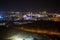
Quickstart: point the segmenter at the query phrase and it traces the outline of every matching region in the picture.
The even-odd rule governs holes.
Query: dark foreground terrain
[[[54,31],[58,31],[56,32],[60,33],[60,22],[47,21],[34,21],[31,23],[20,25],[14,25],[14,24],[9,22],[8,25],[9,23],[8,27],[4,26],[0,26],[0,40],[56,40],[60,39],[60,35],[51,35],[44,33],[46,34],[42,33],[33,32],[29,31],[31,32],[24,30],[17,29],[20,28],[23,26],[24,27],[28,27],[28,29],[37,29],[38,28],[42,30],[47,30],[51,31],[49,30]]]

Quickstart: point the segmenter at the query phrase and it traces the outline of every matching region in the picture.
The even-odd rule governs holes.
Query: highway
[[[27,31],[31,32],[42,33],[52,35],[60,35],[60,29],[59,31],[60,26],[59,28],[59,23],[54,23],[56,24],[52,23],[51,25],[51,22],[47,23],[49,22],[44,22],[46,23],[42,22],[32,23],[31,22],[27,24],[24,24],[24,26],[14,26],[13,28],[15,29]]]

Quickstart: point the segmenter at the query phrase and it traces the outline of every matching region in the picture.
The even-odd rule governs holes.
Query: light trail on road
[[[16,29],[22,30],[30,32],[40,33],[44,34],[53,35],[60,35],[60,32],[48,30],[36,29],[38,28],[35,29],[26,27],[22,27],[18,28],[14,27]]]

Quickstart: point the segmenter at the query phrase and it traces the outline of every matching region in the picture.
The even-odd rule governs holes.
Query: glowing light
[[[19,35],[15,35],[10,37],[7,39],[16,40],[23,40],[23,38],[20,38]]]
[[[28,16],[24,15],[23,18],[24,18]]]
[[[21,12],[14,12],[18,14]]]
[[[20,35],[15,35],[10,37],[7,39],[14,40],[33,40],[33,38],[32,37],[28,37]]]
[[[4,17],[0,16],[0,19]]]
[[[30,17],[26,17],[26,20],[30,20],[32,18]]]
[[[13,40],[23,40],[23,38],[20,38],[17,37],[13,38]]]
[[[29,16],[25,15],[23,16],[24,20],[31,20],[32,18],[32,16]]]
[[[31,16],[31,14],[26,14],[29,16]]]
[[[0,11],[0,19],[3,19],[4,17],[4,12],[2,11]]]

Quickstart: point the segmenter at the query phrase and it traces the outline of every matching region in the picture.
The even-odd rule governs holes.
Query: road
[[[39,33],[43,33],[51,35],[60,35],[60,32],[59,27],[60,29],[59,23],[55,23],[54,21],[54,23],[48,22],[35,22],[37,23],[33,22],[35,23],[31,23],[24,25],[26,26],[14,26],[13,28],[26,31]]]

